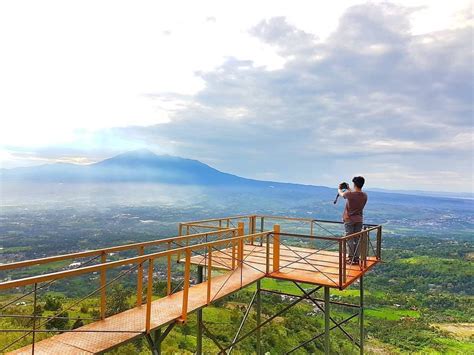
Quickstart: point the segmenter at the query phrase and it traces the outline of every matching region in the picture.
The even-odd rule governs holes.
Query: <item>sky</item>
[[[464,192],[474,190],[473,145],[473,1],[346,1],[328,2],[306,1],[37,1],[9,0],[0,2],[0,161],[3,169],[57,162],[87,164],[130,150],[147,148],[158,154],[168,154],[197,159],[223,171],[251,178],[332,186],[355,175],[365,175],[368,187]]]

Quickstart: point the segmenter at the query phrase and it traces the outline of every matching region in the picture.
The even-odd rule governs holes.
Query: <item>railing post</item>
[[[33,306],[32,333],[32,354],[36,353],[35,352],[36,324],[36,320],[37,314],[36,316],[37,300],[37,283],[35,283],[34,286],[34,293]]]
[[[231,265],[233,271],[235,269],[236,259],[235,254],[236,256],[236,242],[234,241],[231,242],[232,246],[232,252]],[[235,237],[236,235],[236,230],[232,231],[232,237]]]
[[[370,250],[369,251],[370,239],[370,230],[367,230],[366,233],[365,253],[364,264],[364,268],[368,267],[367,266],[367,260],[369,256]]]
[[[376,256],[377,260],[381,260],[381,251],[382,233],[382,226],[378,226],[377,228],[376,241]]]
[[[360,260],[362,268],[366,268],[367,264],[366,262],[367,254],[367,240],[368,232],[366,231],[362,231],[362,233],[360,236]]]
[[[183,234],[183,225],[184,224],[180,223],[179,224],[178,236],[182,236]],[[181,254],[179,251],[177,254],[177,261],[178,263],[181,258]]]
[[[268,276],[270,272],[270,236],[267,232],[266,237],[266,275]]]
[[[368,230],[366,231],[365,242],[365,249],[364,266],[366,269],[367,265],[367,258],[368,260],[370,249],[369,251],[370,237],[370,230]]]
[[[137,274],[137,291],[136,298],[137,296],[136,305],[137,307],[142,305],[143,289],[143,263],[140,263],[138,267]],[[138,248],[138,255],[140,256],[144,254],[144,247],[142,246]]]
[[[238,263],[239,267],[242,267],[243,266],[244,246],[244,239],[242,238],[238,240],[238,255],[237,260],[238,258]],[[244,234],[244,223],[242,222],[238,222],[238,236],[243,236]]]
[[[339,288],[342,289],[343,283],[343,265],[345,264],[345,260],[343,256],[343,252],[342,248],[343,240],[339,240],[338,243],[339,262]]]
[[[147,295],[146,302],[147,300],[146,317],[146,333],[149,334],[151,329],[151,314],[152,300],[153,278],[154,259],[149,259],[148,262],[148,270],[147,291]]]
[[[313,234],[314,230],[313,232],[314,227],[313,222],[315,221],[311,220],[310,225],[310,235],[313,236]]]
[[[273,270],[274,272],[279,270],[280,266],[280,225],[276,224],[275,223],[273,230],[274,230],[273,243]]]
[[[171,267],[172,269],[171,260],[171,254],[168,254],[167,257],[167,295],[170,295],[172,291],[171,274]],[[171,242],[168,242],[168,248],[166,249],[170,250],[171,248]]]
[[[249,217],[249,234],[255,234],[256,232],[256,217],[257,216],[253,215]],[[251,245],[255,245],[254,244],[255,241],[253,237],[251,240]]]
[[[188,303],[190,280],[190,272],[191,256],[191,252],[190,248],[186,248],[185,269],[184,274],[183,295],[182,314],[181,319],[184,323],[185,322],[187,318]]]
[[[101,294],[100,307],[100,319],[105,319],[106,307],[106,269],[102,267],[100,274],[100,285],[101,289],[100,296]],[[106,263],[106,256],[107,256],[105,252],[101,252],[101,262],[102,264]]]
[[[253,234],[252,229],[252,224],[253,226],[252,220],[253,220],[252,216],[249,216],[248,219],[248,234]],[[252,246],[254,243],[254,242],[253,238],[251,238],[250,243]]]
[[[347,240],[343,238],[342,243],[342,259],[343,257],[342,270],[343,284],[347,283],[346,282],[346,277],[347,273],[346,264],[347,244]]]
[[[208,257],[207,276],[207,303],[209,306],[211,299],[211,290],[212,270],[212,246],[208,246]]]

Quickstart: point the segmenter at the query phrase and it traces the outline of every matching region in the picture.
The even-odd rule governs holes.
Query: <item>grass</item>
[[[231,312],[228,310],[224,308],[219,308],[211,306],[203,308],[203,316],[207,323],[230,323],[231,321]]]
[[[420,317],[420,311],[409,310],[397,309],[386,307],[379,307],[376,309],[365,309],[365,315],[369,317],[381,319],[392,320],[399,320],[402,318],[407,317],[416,318]]]
[[[359,289],[344,289],[346,290],[331,289],[331,294],[332,294],[344,297],[359,297],[360,293]],[[375,290],[368,290],[364,288],[364,295],[367,296],[374,296],[380,298],[385,296],[384,292]]]
[[[460,266],[464,267],[468,267],[472,266],[472,262],[464,260],[460,259],[443,258],[426,256],[414,256],[409,258],[401,259],[398,262],[402,264],[418,265],[431,266],[433,265],[438,267],[443,266],[459,267]]]
[[[426,264],[431,264],[445,261],[449,261],[449,259],[445,259],[435,258],[424,256],[416,256],[412,257],[399,260],[400,263],[405,264],[417,265]],[[435,262],[434,258],[435,259],[437,260]]]
[[[462,341],[450,338],[441,337],[436,339],[437,344],[443,347],[443,351],[441,352],[434,351],[433,353],[452,354],[474,354],[474,342],[470,341]]]
[[[30,246],[26,246],[20,247],[20,246],[18,247],[12,247],[0,249],[0,254],[20,253],[21,252],[29,251],[33,248]]]
[[[286,281],[281,281],[276,279],[266,278],[261,281],[261,288],[282,292],[295,294],[297,295],[302,293],[293,283]],[[256,283],[246,288],[253,293],[256,289]],[[303,288],[311,287],[311,285],[302,285]]]
[[[474,337],[474,323],[438,323],[436,324],[432,324],[436,327],[444,331],[446,331],[450,333],[455,337],[460,338],[466,338]]]
[[[261,287],[265,289],[273,290],[287,293],[291,293],[300,296],[301,292],[292,282],[269,278],[266,278],[261,281]],[[334,288],[330,290],[330,294],[339,296],[344,297],[359,297],[359,289],[351,289],[339,290]],[[374,296],[380,298],[384,297],[384,292],[379,290],[369,290],[365,289],[363,293],[367,296]],[[313,285],[299,283],[305,289],[309,289],[316,287]],[[256,290],[255,284],[247,288],[247,289],[253,292]]]
[[[399,349],[398,349],[392,345],[384,343],[374,338],[368,338],[365,345],[364,352],[369,355],[390,354],[399,354],[401,353]]]
[[[37,275],[44,274],[49,272],[58,271],[63,268],[69,265],[73,261],[67,260],[52,262],[47,264],[37,265],[26,268],[18,269],[11,273],[11,275],[14,279],[18,278],[25,277],[32,275]]]

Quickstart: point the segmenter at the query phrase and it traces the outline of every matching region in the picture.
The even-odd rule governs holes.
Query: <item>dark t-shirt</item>
[[[346,222],[357,223],[363,222],[363,210],[366,204],[367,200],[367,193],[360,191],[352,191],[350,192],[345,192],[342,196],[346,199],[346,203],[343,215],[343,221]]]

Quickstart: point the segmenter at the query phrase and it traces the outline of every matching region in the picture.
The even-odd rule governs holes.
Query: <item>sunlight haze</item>
[[[171,2],[79,1],[4,1],[0,6],[0,118],[0,158],[3,169],[56,162],[87,164],[133,149],[148,148],[158,154],[168,154],[197,159],[220,170],[251,178],[333,186],[348,176],[365,173],[372,187],[462,192],[473,188],[472,33],[472,3],[468,1],[405,1],[379,2],[339,1],[331,4],[308,1]]]

